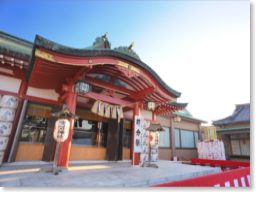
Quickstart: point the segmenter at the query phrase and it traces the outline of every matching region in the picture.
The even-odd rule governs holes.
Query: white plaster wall
[[[152,112],[151,111],[141,110],[140,111],[140,116],[143,117],[144,117],[144,119],[152,120]],[[123,113],[125,114],[125,115],[133,117],[133,111],[131,110]]]
[[[78,95],[77,100],[77,102],[86,103],[90,100],[88,98],[80,97]]]
[[[171,127],[170,126],[170,119],[167,117],[157,116],[156,121],[161,124],[161,126]]]
[[[152,112],[150,111],[144,110],[139,111],[141,112],[141,116],[145,118],[146,119],[152,120]]]
[[[194,131],[198,131],[198,132],[200,131],[199,127],[199,123],[187,121],[183,119],[182,119],[180,123],[173,123],[174,128],[189,130]]]
[[[38,89],[37,88],[28,87],[27,94],[27,95],[31,96],[38,97],[46,99],[53,100],[57,101],[59,96],[55,91],[55,90]]]
[[[133,116],[133,111],[132,110],[130,111],[124,112],[124,114],[129,116]]]
[[[10,92],[18,93],[21,81],[21,79],[18,79],[5,76],[1,75],[0,76],[0,90],[2,90]]]

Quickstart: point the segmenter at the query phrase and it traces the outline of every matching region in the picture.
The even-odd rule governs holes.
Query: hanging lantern
[[[73,92],[78,94],[82,94],[82,95],[86,94],[90,92],[90,83],[84,80],[80,79],[74,82]]]
[[[156,101],[151,100],[147,100],[149,101],[146,101],[146,106],[147,110],[152,111],[154,111],[156,107]]]
[[[70,122],[66,119],[60,119],[56,121],[55,125],[54,132],[53,136],[56,141],[59,142],[63,142],[68,138],[70,127]]]
[[[180,122],[181,120],[182,119],[178,116],[174,117],[173,121],[174,119],[174,122]]]

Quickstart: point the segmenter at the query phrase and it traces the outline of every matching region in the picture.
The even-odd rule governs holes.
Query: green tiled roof
[[[181,110],[173,113],[171,114],[177,115],[181,117],[181,116],[187,118],[198,121],[205,123],[207,123],[207,121],[203,120],[193,117],[191,113],[186,109],[183,110]]]
[[[242,127],[235,127],[229,128],[217,129],[217,131],[222,131],[235,130],[248,129],[250,129],[250,126],[246,126]]]
[[[190,112],[186,109],[183,109],[183,110],[175,112],[172,114],[176,114],[180,116],[189,117],[193,117]]]
[[[2,31],[0,31],[0,47],[12,51],[28,55],[30,55],[32,50],[33,44],[33,43],[23,39],[17,37],[10,34],[6,33]]]

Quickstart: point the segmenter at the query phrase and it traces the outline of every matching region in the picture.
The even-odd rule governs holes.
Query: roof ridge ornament
[[[111,47],[111,43],[109,42],[107,37],[108,33],[107,31],[103,36],[100,36],[96,38],[91,47],[83,48],[86,49],[96,49],[101,48],[110,49]]]
[[[129,47],[127,46],[120,46],[113,49],[114,50],[120,52],[124,54],[126,54],[139,60],[141,60],[137,53],[131,48],[134,46],[134,42],[132,42]]]
[[[134,46],[134,42],[132,42],[128,49],[128,52],[130,52],[132,47]]]
[[[102,37],[103,41],[106,41],[107,40],[106,35],[107,37],[108,33],[107,31]]]

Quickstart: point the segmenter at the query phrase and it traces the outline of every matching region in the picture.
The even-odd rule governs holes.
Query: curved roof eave
[[[168,104],[173,106],[180,107],[184,108],[187,107],[188,103],[183,103],[173,102],[169,102]]]
[[[174,112],[175,113],[171,113],[170,116],[173,117],[178,116],[186,120],[194,122],[207,123],[209,123],[207,121],[197,118],[193,117],[189,117],[184,115],[182,115],[178,113]]]
[[[30,60],[30,56],[31,50],[33,46],[33,43],[31,42],[18,37],[7,33],[0,30],[0,53],[4,53],[4,54],[12,56],[26,61]]]
[[[243,123],[250,122],[250,109],[249,104],[238,104],[237,103],[236,108],[232,114],[232,115],[229,116],[222,119],[216,120],[212,120],[212,123],[215,125],[225,125],[233,123]],[[246,106],[247,106],[247,108],[243,108]]]
[[[135,58],[117,51],[109,49],[80,49],[64,46],[44,38],[38,35],[36,35],[32,51],[32,55],[30,61],[26,76],[26,80],[28,81],[31,74],[35,59],[35,55],[34,53],[36,48],[41,47],[51,51],[67,55],[84,57],[105,56],[111,56],[120,58],[126,60],[135,64],[141,67],[145,70],[149,72],[162,87],[168,92],[173,95],[177,97],[178,97],[182,96],[180,92],[176,91],[167,85],[159,76],[154,70],[147,65],[141,61]]]

